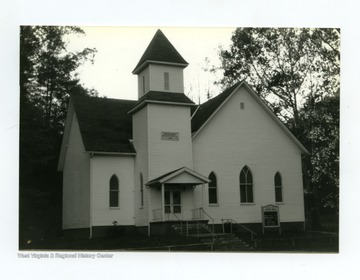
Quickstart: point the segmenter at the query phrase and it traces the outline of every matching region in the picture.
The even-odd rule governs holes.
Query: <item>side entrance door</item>
[[[182,219],[181,195],[181,191],[170,190],[166,190],[164,196],[165,194],[165,216],[166,220],[175,220]]]

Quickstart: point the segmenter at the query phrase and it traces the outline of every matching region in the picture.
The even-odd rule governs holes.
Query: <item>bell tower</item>
[[[132,73],[138,75],[138,99],[150,91],[167,92],[184,93],[184,88],[183,69],[187,67],[188,63],[184,59],[165,36],[161,30],[157,30],[157,31]]]
[[[191,128],[191,107],[196,106],[184,93],[183,69],[189,65],[159,29],[153,38],[133,71],[138,77],[138,101],[129,112],[132,116],[133,134],[133,144],[136,150],[135,165],[135,185],[148,182],[171,172],[185,167],[189,169],[193,168]],[[152,214],[153,206],[151,206],[159,197],[156,190],[149,188],[144,198],[144,208],[135,208],[135,212],[138,218],[135,224],[144,225]],[[141,192],[135,190],[135,205],[142,205]]]
[[[157,31],[132,73],[138,75],[138,101],[135,105],[129,112],[132,116],[133,122],[133,142],[137,153],[135,165],[136,172],[142,173],[145,181],[149,181],[168,172],[179,168],[186,167],[192,169],[193,165],[192,154],[191,123],[191,115],[190,110],[192,106],[196,106],[184,93],[184,88],[183,69],[189,65],[160,30]]]

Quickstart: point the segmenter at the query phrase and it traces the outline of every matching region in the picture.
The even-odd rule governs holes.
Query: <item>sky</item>
[[[213,84],[221,77],[220,71],[216,74],[205,71],[206,68],[220,65],[219,54],[220,47],[227,50],[231,43],[231,36],[235,28],[192,28],[160,27],[98,27],[82,26],[86,36],[75,35],[67,37],[69,51],[79,51],[87,47],[96,48],[97,51],[93,65],[89,62],[80,67],[77,71],[81,82],[85,87],[97,89],[99,96],[104,96],[111,98],[137,100],[137,76],[131,73],[152,39],[157,29],[161,29],[165,35],[173,45],[190,65],[184,70],[184,82],[185,92],[195,102],[201,101],[205,102],[208,89],[212,95],[220,94],[220,87]]]

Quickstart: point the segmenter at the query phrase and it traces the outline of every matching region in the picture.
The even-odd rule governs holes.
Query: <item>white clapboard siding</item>
[[[193,165],[192,156],[192,148],[190,124],[190,108],[186,106],[177,106],[153,104],[148,104],[149,115],[148,124],[148,138],[149,160],[149,180],[151,180],[166,173],[185,166],[192,169]],[[173,132],[178,133],[178,140],[162,140],[161,136],[162,132]]]
[[[82,228],[89,227],[89,209],[90,205],[89,174],[89,162],[90,156],[85,151],[81,136],[77,119],[74,113],[73,117],[67,125],[71,124],[71,125],[65,156],[63,175],[63,229]]]
[[[247,88],[241,86],[236,93],[230,98],[211,120],[199,133],[193,140],[193,147],[194,167],[196,171],[207,176],[213,171],[217,174],[218,196],[218,206],[208,206],[208,187],[206,186],[204,193],[204,209],[219,222],[223,218],[231,218],[239,222],[248,223],[261,222],[261,206],[275,203],[274,177],[276,172],[280,172],[282,176],[283,188],[283,198],[284,202],[280,207],[281,222],[304,221],[304,212],[303,189],[301,167],[301,155],[299,149],[269,116],[250,94]],[[254,204],[240,204],[239,173],[245,165],[249,166],[253,176]],[[201,205],[201,193],[200,188],[196,188],[196,205]],[[241,109],[240,103],[244,103],[244,109]]]
[[[151,64],[142,70],[138,75],[138,98],[139,98],[149,91],[175,92],[182,93],[184,92],[183,79],[183,68],[179,67]],[[166,71],[169,75],[169,88],[165,90],[165,85],[164,74]]]
[[[153,179],[166,173],[185,166],[189,168],[193,167],[192,156],[192,147],[190,125],[190,107],[180,106],[149,104],[133,115],[133,141],[137,153],[135,161],[135,202],[135,225],[142,226],[148,225],[149,219],[152,220],[153,210],[161,206],[158,200],[162,197],[157,195],[157,191],[144,187],[144,206],[141,208],[140,195],[140,172],[142,173],[144,184]],[[162,140],[161,135],[162,132],[177,132],[179,137],[178,141],[168,140]],[[149,196],[151,205],[149,210]]]
[[[91,160],[91,222],[92,226],[111,226],[115,220],[118,225],[134,225],[134,178],[132,174],[134,174],[134,158],[131,156],[100,156],[94,155]],[[116,175],[119,182],[119,207],[111,208],[109,205],[109,195],[110,179],[112,175]]]
[[[183,93],[184,92],[183,79],[183,69],[180,67],[170,66],[151,64],[149,65],[150,71],[150,90],[155,91],[163,91]],[[165,72],[169,73],[169,89],[165,89],[164,84],[164,74]]]
[[[150,90],[150,82],[149,84],[150,74],[149,67],[145,67],[138,75],[138,97],[139,99],[146,93]]]
[[[136,226],[144,226],[148,224],[148,219],[149,215],[148,208],[148,189],[144,186],[148,181],[148,126],[148,107],[146,106],[139,110],[132,116],[133,120],[133,142],[136,152],[135,162],[134,185],[134,201],[135,223]],[[141,206],[140,191],[140,172],[143,176],[144,190],[144,204],[145,205]]]

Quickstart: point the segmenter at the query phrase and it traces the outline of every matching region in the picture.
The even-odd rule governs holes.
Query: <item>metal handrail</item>
[[[198,228],[200,224],[203,228],[204,228],[212,235],[213,241],[213,243],[216,236],[217,236],[215,233],[214,223],[214,219],[201,207],[200,208],[192,209],[193,215],[193,217],[196,210],[197,211],[199,212],[199,220],[203,220],[204,216],[207,216],[210,221],[211,221],[212,227],[212,231],[207,227],[198,221],[197,222],[197,226]],[[187,225],[187,235],[188,233],[188,223]],[[198,235],[199,233],[199,228],[198,230]],[[194,217],[192,218],[195,219]]]
[[[212,236],[213,244],[215,241],[215,237],[217,237],[217,236],[214,231],[214,230],[212,231],[207,227],[203,224],[201,222],[197,221],[197,225],[199,225],[206,229]],[[198,234],[199,236],[199,232],[198,230]]]
[[[213,233],[215,233],[214,226],[214,220],[204,209],[200,207],[201,211],[210,219],[212,223],[212,227]]]
[[[228,223],[230,222],[231,226],[231,234],[232,232],[232,224],[236,224],[251,234],[251,240],[253,240],[253,236],[258,234],[256,233],[247,227],[236,221],[232,219],[221,219],[223,228],[223,233],[225,233],[224,226],[224,221]]]
[[[173,216],[177,218],[176,219],[180,222],[181,230],[181,235],[183,235],[183,220],[178,217],[174,212],[172,212]]]
[[[199,219],[202,220],[205,214],[209,219],[210,220],[211,220],[212,225],[212,229],[213,233],[215,233],[214,226],[214,220],[201,206],[200,208],[192,209],[193,213],[195,212],[193,211],[199,211],[200,214],[199,217],[200,215]]]

